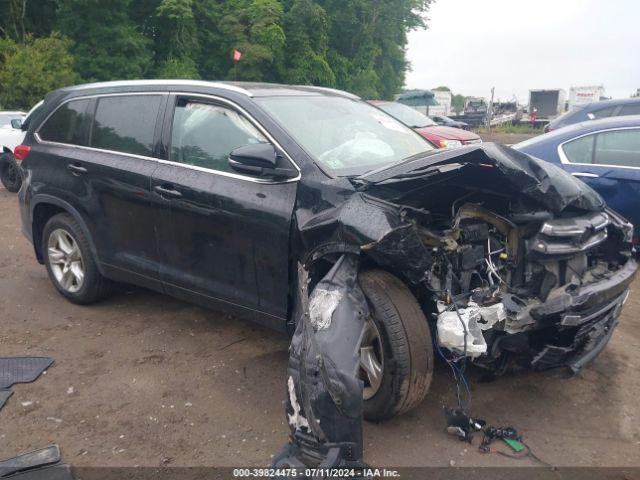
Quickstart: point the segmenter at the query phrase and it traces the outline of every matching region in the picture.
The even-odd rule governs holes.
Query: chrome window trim
[[[631,126],[627,127],[616,127],[605,129],[589,132],[565,141],[561,143],[557,146],[557,152],[562,165],[588,166],[591,167],[596,166],[601,167],[612,168],[629,169],[640,170],[640,167],[627,166],[603,164],[591,163],[584,163],[570,162],[563,149],[564,145],[584,137],[613,131],[630,130],[640,130],[640,126]]]
[[[232,101],[215,95],[187,92],[154,92],[123,92],[87,95],[70,98],[60,103],[40,124],[33,134],[38,144],[69,147],[89,151],[120,155],[138,159],[152,161],[163,164],[178,166],[197,171],[263,184],[279,184],[297,182],[301,177],[301,170],[288,153],[258,121],[243,108]],[[39,135],[40,129],[57,110],[67,103],[77,100],[118,96],[149,95],[172,95],[170,94],[195,98],[200,98],[217,102],[236,110],[248,119],[253,126],[261,133],[276,147],[282,152],[299,173],[293,178],[279,181],[264,179],[187,164],[153,157],[85,146],[43,140]]]

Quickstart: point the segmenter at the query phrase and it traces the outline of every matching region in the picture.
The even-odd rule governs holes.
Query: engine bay
[[[437,212],[408,209],[405,216],[414,220],[421,241],[430,250],[433,260],[425,282],[428,293],[424,294],[431,315],[436,321],[436,330],[439,346],[448,349],[454,357],[468,357],[475,363],[499,372],[505,371],[510,360],[519,357],[532,367],[541,368],[555,366],[555,362],[536,361],[536,356],[550,344],[566,349],[567,355],[581,346],[575,344],[575,336],[589,307],[580,306],[561,312],[542,313],[547,302],[608,278],[621,269],[631,255],[628,224],[614,213],[605,211],[554,214],[547,210],[536,209],[521,200],[511,201],[483,193],[483,202],[465,201],[474,197],[473,191],[452,202],[450,213],[444,208]],[[573,315],[575,320],[565,320]]]

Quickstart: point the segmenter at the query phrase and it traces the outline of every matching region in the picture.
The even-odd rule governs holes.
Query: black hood
[[[506,182],[513,188],[536,201],[553,212],[558,213],[570,206],[587,211],[598,211],[603,209],[605,205],[601,197],[587,185],[553,164],[535,158],[506,146],[492,143],[485,143],[452,150],[438,151],[391,166],[369,172],[352,180],[359,185],[361,190],[366,190],[375,185],[387,185],[400,182],[414,182],[433,177],[444,171],[450,171],[455,168],[476,167],[485,169],[497,168],[496,189]]]

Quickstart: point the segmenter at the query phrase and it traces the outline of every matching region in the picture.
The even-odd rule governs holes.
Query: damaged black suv
[[[288,417],[292,439],[275,463],[282,465],[358,465],[362,458],[361,417],[379,421],[407,411],[423,400],[431,382],[434,346],[498,373],[518,365],[539,369],[568,365],[575,372],[602,350],[611,336],[637,267],[631,251],[632,225],[605,206],[598,194],[560,169],[503,146],[487,144],[440,152],[392,117],[349,94],[328,89],[261,84],[178,81],[132,81],[75,86],[50,93],[32,121],[19,157],[24,183],[19,193],[24,231],[58,291],[73,302],[87,304],[107,295],[112,281],[129,282],[235,314],[293,334],[288,373]]]

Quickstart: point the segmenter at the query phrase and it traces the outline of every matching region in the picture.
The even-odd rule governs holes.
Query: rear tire
[[[22,177],[18,167],[11,153],[6,152],[0,155],[0,181],[8,191],[14,193],[18,192],[22,184]]]
[[[52,217],[45,225],[42,238],[42,251],[45,265],[50,278],[57,290],[71,302],[79,304],[89,304],[97,301],[107,296],[111,289],[111,282],[100,274],[92,253],[88,240],[79,224],[68,213],[61,213]]]
[[[380,335],[382,347],[382,367],[383,375],[379,386],[369,398],[365,394],[364,407],[364,418],[371,421],[381,421],[405,413],[420,404],[428,392],[432,380],[434,359],[432,339],[425,315],[412,293],[403,282],[388,272],[381,270],[363,271],[359,276],[359,282],[368,302],[372,320]],[[361,375],[367,385],[365,369],[361,367]],[[361,347],[361,360],[364,351]]]

